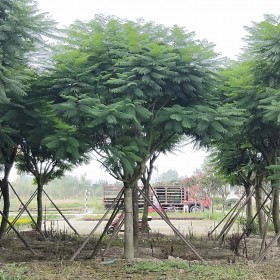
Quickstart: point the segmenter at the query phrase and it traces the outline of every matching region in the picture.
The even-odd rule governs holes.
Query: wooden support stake
[[[228,216],[230,216],[225,226],[226,226],[228,222],[232,217],[232,216],[234,213],[234,212],[239,205],[243,199],[245,195],[245,194],[244,192],[242,196],[239,200],[234,206],[225,216],[214,228],[210,233],[209,231],[209,236],[211,236],[215,230],[219,227]]]
[[[109,228],[116,216],[119,211],[123,205],[124,201],[120,201],[121,199],[120,197],[115,208],[104,229],[98,241],[95,246],[93,251],[90,257],[90,258],[94,258],[96,255],[99,247],[103,238],[107,233]]]
[[[27,208],[35,196],[36,196],[37,190],[36,190],[29,199],[26,204],[23,204],[24,207],[20,210],[16,217],[13,219],[12,224],[12,225],[16,225],[15,224],[25,210],[26,208],[27,210]],[[6,231],[7,235],[10,232],[11,228],[10,226],[9,226]]]
[[[4,212],[0,211],[0,214],[5,221],[6,221],[16,234],[26,247],[28,249],[32,252],[33,255],[38,255],[35,252],[29,245],[24,238],[20,233],[20,232],[16,230],[16,229],[12,224],[6,217],[3,213]]]
[[[228,226],[222,230],[217,239],[219,239],[222,235],[224,239],[226,235],[227,235],[234,223],[238,217],[240,213],[244,208],[248,202],[250,198],[254,195],[255,190],[253,189],[239,209],[237,211],[233,218],[230,220]]]
[[[23,205],[23,208],[28,214],[31,219],[37,230],[46,242],[46,240],[47,240],[44,234],[41,229],[37,224],[27,207],[20,198],[11,184],[9,183],[10,186],[13,191],[22,205]],[[17,219],[19,219],[19,218],[23,212],[22,211]],[[34,192],[37,193],[37,190]]]
[[[158,209],[150,199],[145,194],[137,185],[136,187],[138,190],[142,195],[150,204],[153,208],[160,216],[170,227],[179,238],[186,244],[197,257],[197,258],[203,262],[205,262],[204,260],[199,254],[196,250],[188,241],[177,229],[164,214],[160,211]]]
[[[61,211],[52,200],[45,191],[43,188],[43,191],[47,197],[56,209],[66,222],[69,226],[74,232],[76,235],[80,236],[78,232],[76,230],[70,223],[69,221]]]
[[[97,229],[100,225],[105,219],[108,213],[112,210],[115,205],[117,201],[119,201],[124,192],[124,188],[122,188],[118,195],[110,206],[104,214],[102,218],[99,220],[97,224],[93,229],[88,236],[81,245],[74,253],[70,259],[70,261],[74,261],[75,259],[84,247],[88,242]]]
[[[273,188],[272,191],[271,204],[268,215],[267,216],[267,220],[266,225],[263,236],[261,247],[259,255],[260,256],[262,255],[265,249],[265,243],[267,235],[268,229],[269,224],[272,213],[274,200],[275,192],[275,188]]]

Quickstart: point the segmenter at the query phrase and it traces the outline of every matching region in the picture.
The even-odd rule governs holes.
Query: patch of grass
[[[18,264],[8,264],[1,268],[0,273],[0,280],[15,280],[28,279],[27,275],[26,275],[28,271],[28,268]]]
[[[234,266],[230,266],[222,265],[224,266],[197,264],[192,264],[188,262],[179,260],[171,260],[173,261],[155,262],[142,262],[130,264],[126,265],[125,269],[127,273],[132,273],[155,272],[159,272],[176,271],[181,270],[181,274],[182,273],[190,279],[195,279],[228,280],[244,280],[251,279],[252,273],[248,271],[245,267]],[[186,279],[185,277],[181,279]]]

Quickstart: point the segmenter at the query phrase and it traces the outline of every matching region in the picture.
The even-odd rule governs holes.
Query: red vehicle
[[[210,207],[211,202],[209,196],[200,191],[200,187],[198,186],[187,187],[183,185],[161,185],[157,186],[153,187],[157,198],[163,208],[167,210],[172,209],[179,210],[183,210],[187,209],[188,212],[193,212],[201,210]],[[153,201],[156,201],[155,197],[153,197]]]
[[[154,192],[150,192],[150,198],[154,205],[158,206],[160,208],[158,201],[159,201],[161,206],[166,210],[186,210],[186,208],[188,212],[193,212],[202,210],[206,208],[207,209],[210,207],[211,203],[209,196],[201,191],[201,189],[197,184],[191,187],[187,187],[184,185],[166,185],[162,184],[162,185],[153,186]],[[103,199],[105,208],[111,207],[110,206],[121,189],[121,186],[105,186],[104,191],[104,195]],[[142,197],[139,202],[139,207],[142,208],[144,201]],[[153,211],[152,207],[148,208]]]

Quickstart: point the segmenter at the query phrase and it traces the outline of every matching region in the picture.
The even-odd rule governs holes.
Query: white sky
[[[75,19],[88,20],[94,17],[95,14],[114,15],[121,18],[134,20],[140,18],[169,26],[176,24],[185,28],[189,31],[195,31],[198,39],[205,39],[216,44],[216,51],[222,53],[222,55],[234,59],[241,49],[243,45],[242,39],[246,34],[243,26],[250,26],[252,21],[261,21],[264,14],[280,14],[280,0],[78,0],[37,0],[39,8],[44,12],[49,12],[54,19],[61,25],[66,26],[72,23]],[[157,168],[156,177],[169,169],[173,169],[177,170],[180,176],[186,175],[189,176],[202,164],[205,157],[205,152],[201,151],[194,152],[191,147],[187,146],[182,149],[182,153],[177,153],[178,155],[161,156],[156,163]],[[109,180],[110,176],[100,169],[98,163],[92,163],[91,165],[78,168],[73,174],[85,173],[88,177],[94,181],[103,180]]]

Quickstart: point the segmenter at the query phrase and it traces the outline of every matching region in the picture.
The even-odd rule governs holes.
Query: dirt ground
[[[206,233],[216,225],[212,222],[204,221],[185,221],[173,221],[174,225],[180,230],[204,261],[203,263],[192,250],[176,236],[170,232],[160,221],[154,221],[150,223],[152,233],[139,236],[139,248],[136,252],[135,262],[128,262],[123,259],[123,234],[119,234],[107,251],[105,251],[109,241],[109,236],[105,237],[94,258],[92,258],[93,249],[100,235],[96,232],[73,262],[70,259],[83,242],[86,236],[79,237],[66,231],[64,224],[59,230],[52,224],[52,229],[46,231],[48,241],[43,241],[41,236],[36,231],[21,231],[22,235],[32,249],[35,254],[25,247],[18,237],[14,234],[10,234],[0,241],[0,279],[94,279],[98,280],[113,279],[141,279],[150,280],[203,279],[215,279],[220,280],[225,279],[260,280],[258,279],[273,280],[280,279],[280,253],[279,248],[275,246],[270,249],[265,259],[261,263],[256,262],[262,241],[256,237],[250,237],[242,240],[235,252],[233,251],[237,235],[232,232],[223,242],[212,240]],[[188,273],[183,269],[171,269],[164,271],[160,270],[150,271],[149,270],[132,272],[128,269],[136,262],[148,262],[150,266],[156,266],[152,263],[164,262],[172,260],[186,262],[190,268],[195,267],[194,271]],[[229,273],[222,276],[217,276],[215,271],[221,267],[225,269],[242,269],[247,272],[246,276],[234,276]],[[95,222],[84,223],[84,228],[77,226],[79,221],[71,221],[72,225],[77,227],[78,232],[88,234],[94,226]],[[207,265],[209,276],[200,273],[195,266],[197,264]],[[210,273],[213,269],[213,274]]]
[[[184,235],[188,235],[192,234],[197,236],[198,235],[207,235],[208,232],[212,230],[218,225],[217,221],[204,220],[200,219],[190,219],[192,220],[186,219],[171,219],[172,224]],[[75,219],[71,219],[69,222],[73,227],[79,234],[86,235],[90,233],[96,225],[97,225],[98,221],[92,221]],[[155,233],[159,232],[163,234],[170,235],[174,234],[173,231],[166,222],[160,219],[155,219],[148,222],[151,229],[151,232]],[[56,230],[66,231],[70,233],[73,232],[68,224],[65,221],[61,220],[59,221],[55,221],[52,226],[54,226]],[[100,224],[101,225],[97,228],[96,233],[101,233],[104,229],[107,222],[105,221]],[[236,232],[239,230],[237,226],[234,226],[230,232],[231,233]],[[223,226],[222,223],[218,228],[216,232],[219,232]],[[50,223],[48,223],[47,226],[50,227]]]

